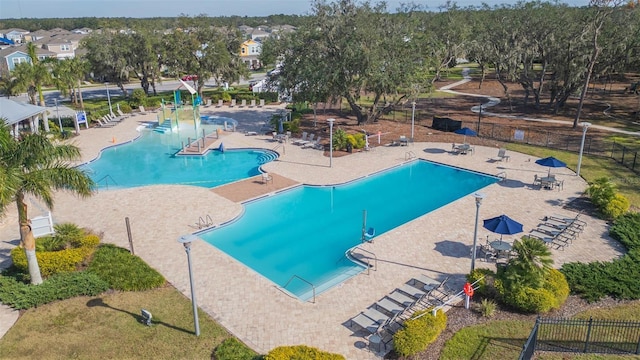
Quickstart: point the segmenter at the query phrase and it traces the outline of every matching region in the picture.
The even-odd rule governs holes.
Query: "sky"
[[[310,0],[0,0],[0,19],[17,18],[64,18],[87,17],[173,17],[183,14],[191,16],[205,14],[212,17],[237,15],[253,17],[280,14],[291,14],[304,15],[310,12]],[[491,6],[504,3],[515,4],[516,0],[456,0],[457,5],[462,7],[479,5],[484,2]],[[435,12],[446,0],[413,0],[417,4],[425,5]],[[402,3],[408,3],[410,0],[386,0],[387,8],[391,11],[395,10]],[[561,2],[574,6],[584,6],[588,4],[588,0],[561,0]],[[375,0],[370,3],[379,2]]]

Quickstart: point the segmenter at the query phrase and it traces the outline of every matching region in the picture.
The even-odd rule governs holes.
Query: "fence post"
[[[588,323],[588,328],[586,337],[585,342],[585,346],[583,352],[586,353],[588,352],[588,348],[590,339],[591,331],[592,327],[593,319],[591,316]]]
[[[638,152],[635,152],[635,153],[631,169],[634,171],[635,171],[635,167],[637,158]]]
[[[615,159],[614,156],[615,145],[615,141],[613,141],[612,146],[611,158]]]

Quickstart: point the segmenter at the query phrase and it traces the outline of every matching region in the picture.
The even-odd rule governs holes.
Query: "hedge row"
[[[345,358],[341,355],[325,352],[315,348],[302,345],[297,346],[284,346],[278,347],[270,351],[264,358],[264,360],[289,360],[293,359],[300,360],[344,360]]]
[[[575,262],[564,264],[561,269],[568,281],[572,292],[579,295],[588,301],[596,301],[606,296],[610,296],[617,299],[640,299],[640,271],[637,271],[640,267],[640,213],[628,213],[617,218],[610,230],[610,236],[619,241],[628,249],[628,253],[618,259],[607,262],[594,262],[586,264]]]
[[[131,254],[128,250],[109,244],[104,244],[97,249],[89,266],[88,271],[94,273],[107,282],[112,289],[126,291],[139,291],[151,289],[164,285],[165,281],[164,277],[154,269],[149,266],[140,258]]]

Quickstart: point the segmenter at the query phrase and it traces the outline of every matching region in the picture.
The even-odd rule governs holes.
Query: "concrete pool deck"
[[[469,249],[472,245],[476,207],[472,196],[465,197],[377,237],[373,243],[363,245],[378,257],[378,270],[357,276],[320,295],[314,303],[304,303],[285,294],[269,281],[215,248],[201,241],[194,244],[192,254],[196,292],[199,306],[228,330],[259,353],[266,353],[276,346],[304,344],[344,355],[347,359],[373,359],[377,356],[365,348],[366,340],[345,325],[353,317],[413,277],[423,273],[440,280],[449,275],[460,288],[470,265]],[[225,133],[223,140],[226,148],[257,147],[272,149],[279,145],[280,159],[262,166],[264,170],[295,183],[318,184],[341,183],[403,163],[411,152],[420,158],[491,174],[506,173],[508,179],[480,190],[486,195],[480,208],[480,220],[506,213],[524,225],[525,233],[537,226],[541,219],[548,214],[576,215],[561,206],[581,195],[587,184],[567,168],[551,170],[565,183],[562,190],[540,190],[531,186],[535,174],[544,175],[548,169],[535,164],[536,157],[510,152],[509,162],[491,161],[499,149],[492,147],[477,147],[472,155],[450,155],[451,144],[425,142],[393,147],[379,146],[372,150],[332,159],[332,168],[322,151],[271,142],[267,136],[246,136],[241,133]],[[102,241],[129,248],[124,217],[130,218],[135,253],[160,272],[180,291],[190,297],[186,255],[178,237],[198,230],[196,224],[200,217],[210,216],[216,225],[241,215],[242,205],[208,189],[185,186],[164,185],[114,191],[101,191],[85,201],[63,193],[57,195],[53,216],[55,222],[72,222],[105,234]],[[589,225],[576,241],[563,251],[552,250],[555,266],[572,261],[606,261],[621,255],[624,249],[610,238],[604,221],[583,216]],[[136,127],[157,117],[151,115],[131,117],[115,127],[84,130],[74,141],[82,148],[84,161],[95,158],[101,148],[137,137]],[[15,210],[10,208],[9,214],[0,224],[0,265],[6,264],[9,249],[16,245],[19,238]],[[211,107],[211,113],[250,122],[256,117],[264,121],[280,109],[232,109]],[[493,263],[478,261],[476,267],[496,267]],[[491,234],[479,225],[479,239]],[[402,207],[402,198],[395,204],[389,204],[390,210]],[[37,207],[31,206],[31,217],[39,215]],[[516,237],[504,237],[510,241]]]

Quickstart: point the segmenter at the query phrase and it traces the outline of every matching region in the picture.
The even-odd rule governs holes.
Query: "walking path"
[[[473,79],[469,76],[470,71],[469,67],[462,70],[463,80],[442,87],[438,90],[448,93],[459,95],[483,98],[490,100],[486,103],[481,105],[474,106],[471,108],[471,112],[478,113],[482,107],[482,113],[487,116],[530,121],[561,124],[573,126],[573,122],[564,120],[535,118],[517,115],[513,115],[503,114],[486,111],[486,109],[497,105],[500,103],[500,99],[486,95],[465,93],[453,90],[456,87],[466,83]],[[640,131],[629,131],[616,128],[592,124],[590,127],[596,129],[611,132],[634,136],[640,136]]]
[[[320,295],[315,303],[305,303],[286,295],[271,282],[214,247],[200,241],[193,244],[192,258],[197,296],[200,307],[232,333],[262,355],[280,345],[304,344],[344,355],[348,359],[375,359],[380,358],[368,349],[362,334],[347,326],[350,319],[412,278],[424,274],[439,280],[452,275],[452,286],[461,287],[469,270],[476,206],[473,196],[467,196],[379,236],[374,243],[365,244],[366,249],[376,254],[378,261],[377,271],[359,275]],[[556,175],[565,181],[562,191],[541,190],[530,185],[535,174],[545,174],[548,169],[535,164],[536,158],[521,153],[510,153],[510,162],[494,162],[498,148],[477,146],[472,155],[455,155],[450,152],[450,143],[412,143],[408,147],[376,146],[373,151],[355,153],[333,159],[331,168],[324,152],[286,144],[279,150],[280,158],[263,166],[264,170],[274,175],[274,187],[281,181],[318,185],[343,183],[405,162],[409,150],[419,158],[490,174],[505,173],[508,179],[482,189],[485,198],[479,211],[481,218],[490,218],[504,213],[522,223],[526,231],[536,227],[545,215],[558,213],[570,216],[575,215],[561,207],[581,195],[586,187],[585,181],[567,168],[557,169]],[[187,260],[181,245],[176,241],[181,235],[193,233],[198,217],[209,215],[215,225],[225,223],[243,214],[243,205],[208,189],[181,185],[158,185],[132,189],[101,191],[88,199],[80,200],[65,193],[56,194],[53,216],[56,222],[71,222],[104,234],[103,242],[128,248],[128,239],[124,218],[129,216],[136,253],[186,296],[190,296]],[[609,237],[607,224],[599,219],[587,218],[589,225],[582,235],[564,251],[552,250],[556,268],[570,261],[608,261],[625,253],[620,244]],[[95,158],[103,147],[111,145],[114,138],[123,143],[138,136],[137,128],[155,117],[151,115],[128,118],[115,127],[84,130],[74,141],[81,147],[84,162]],[[0,264],[6,263],[10,249],[17,245],[19,234],[12,208],[7,220],[0,223]],[[270,135],[246,136],[241,133],[230,133],[224,137],[225,148],[271,148]],[[281,109],[269,108],[250,113],[226,109],[211,109],[212,113],[257,126]],[[7,330],[16,317],[0,307],[2,329]],[[476,267],[496,267],[491,263],[477,261]],[[403,205],[400,201],[389,205],[390,210]],[[489,233],[481,229],[478,237],[484,239]]]

